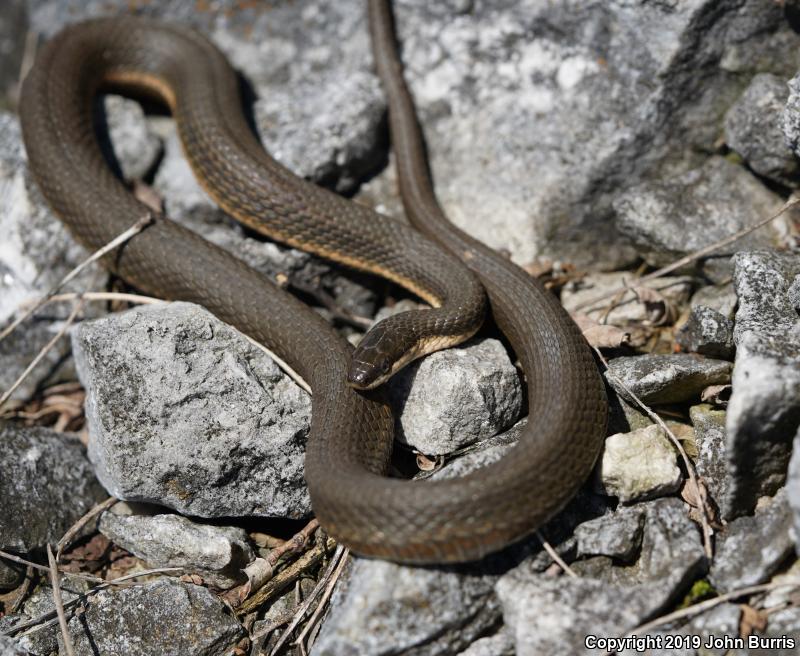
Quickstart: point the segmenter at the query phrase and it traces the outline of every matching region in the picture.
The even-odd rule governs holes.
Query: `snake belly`
[[[309,383],[313,391],[311,427],[304,468],[314,511],[328,532],[357,553],[413,563],[452,562],[476,559],[531,531],[566,502],[586,475],[595,457],[599,399],[589,373],[591,358],[569,318],[543,291],[516,304],[498,305],[495,292],[509,284],[512,295],[523,282],[499,268],[496,278],[477,272],[489,292],[495,317],[525,365],[532,396],[529,428],[509,457],[462,479],[419,483],[385,477],[392,441],[392,415],[381,392],[358,392],[346,383],[352,350],[319,316],[233,256],[160,215],[155,222],[104,260],[105,264],[138,289],[163,298],[201,303],[219,318],[273,349]],[[166,103],[174,114],[184,150],[198,180],[222,207],[239,220],[280,241],[352,266],[383,275],[416,293],[435,307],[412,317],[401,315],[391,329],[424,334],[440,332],[456,341],[473,332],[483,310],[483,290],[475,277],[421,234],[298,178],[267,155],[248,127],[242,113],[236,76],[223,55],[203,36],[192,30],[139,17],[96,19],[68,27],[45,44],[23,85],[20,113],[30,168],[48,203],[81,243],[96,250],[149,212],[112,173],[99,148],[92,120],[93,97],[106,88],[154,97]]]

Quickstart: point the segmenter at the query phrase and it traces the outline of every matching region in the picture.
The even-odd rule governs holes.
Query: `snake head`
[[[412,346],[388,325],[393,322],[385,320],[374,327],[364,336],[352,355],[348,375],[348,382],[353,388],[365,390],[372,389],[384,383],[395,373],[413,359]]]

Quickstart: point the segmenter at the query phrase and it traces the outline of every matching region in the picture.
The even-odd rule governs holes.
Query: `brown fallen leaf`
[[[598,348],[616,348],[628,344],[631,336],[630,333],[616,326],[608,324],[602,324],[585,314],[579,313],[574,313],[572,317],[591,346]]]
[[[638,301],[644,305],[647,318],[646,323],[653,326],[660,326],[672,324],[678,319],[678,312],[677,307],[658,291],[646,286],[634,286],[629,289],[635,294]]]
[[[725,385],[713,385],[704,389],[701,394],[701,401],[705,403],[709,403],[716,406],[723,407],[727,407],[732,391],[732,386],[729,384]]]
[[[747,604],[740,604],[741,613],[739,625],[739,633],[742,638],[746,639],[755,632],[762,632],[767,626],[768,619],[765,613]]]

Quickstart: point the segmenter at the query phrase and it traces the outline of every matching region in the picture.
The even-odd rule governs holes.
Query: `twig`
[[[26,573],[15,600],[9,609],[9,613],[16,613],[22,606],[30,590],[33,583],[33,578],[34,568],[29,564],[26,569]]]
[[[82,309],[84,305],[83,299],[79,299],[75,304],[72,311],[57,333],[38,353],[28,366],[11,386],[0,398],[0,408],[4,404],[45,356],[57,343],[66,333],[69,328],[75,320],[78,314]]]
[[[70,543],[77,533],[92,519],[118,502],[118,498],[110,497],[102,502],[97,504],[73,524],[59,541],[57,545],[56,558],[56,562],[59,562],[63,551]]]
[[[303,549],[306,545],[308,541],[319,528],[319,520],[315,518],[309,521],[307,525],[291,538],[280,545],[272,549],[268,555],[267,559],[273,567],[283,555],[292,552],[297,552]]]
[[[65,610],[75,605],[102,590],[115,585],[120,585],[132,579],[159,574],[170,573],[175,573],[184,571],[184,567],[167,567],[141,571],[126,575],[107,581],[100,583],[90,590],[77,596],[63,605]],[[49,620],[56,617],[56,613],[54,609],[28,621],[9,627],[5,630],[7,635],[13,635],[19,632],[33,627],[33,630],[25,634],[26,635],[36,631],[50,624]],[[69,575],[67,571],[62,574]],[[45,568],[49,570],[52,568]]]
[[[50,567],[24,559],[11,553],[0,550],[0,559],[4,559],[23,564],[30,568],[45,572],[50,573]],[[69,572],[60,567],[59,572],[63,575],[72,578],[88,581],[94,583],[102,583],[106,581],[100,577],[80,572]]]
[[[326,585],[323,595],[314,612],[293,644],[300,646],[302,651],[306,651],[303,648],[303,643],[307,634],[314,628],[326,606],[336,584],[341,576],[348,561],[349,550],[345,549],[341,554],[339,562]],[[277,651],[277,647],[273,650],[273,654]],[[289,635],[287,631],[284,635]]]
[[[324,590],[337,567],[339,562],[347,551],[342,545],[338,545],[323,575],[319,580],[309,596],[297,609],[288,627],[285,629],[280,638],[272,650],[270,656],[279,650],[302,620],[309,609],[320,592]]]
[[[250,597],[244,601],[236,611],[237,615],[242,616],[254,610],[266,602],[276,597],[292,584],[304,572],[318,565],[325,553],[329,552],[336,544],[333,539],[328,538],[325,544],[317,545],[304,554],[289,566],[276,575]]]
[[[544,537],[538,529],[535,534],[540,541],[545,550],[555,563],[568,575],[573,578],[579,578],[578,576],[562,558],[552,546]]]
[[[606,371],[614,378],[617,383],[644,412],[655,422],[660,426],[678,451],[683,461],[692,485],[697,492],[703,538],[704,553],[709,560],[713,559],[713,548],[711,540],[713,533],[708,515],[708,509],[702,498],[701,489],[696,476],[694,465],[677,436],[671,431],[661,417],[645,404],[621,379],[611,372],[606,359],[597,347],[592,347],[605,367]]]
[[[792,208],[800,204],[800,198],[787,202],[774,214],[752,225],[742,229],[733,234],[685,256],[659,269],[639,278],[639,284],[661,277],[735,242],[752,232],[768,224]],[[594,298],[585,301],[576,307],[575,311],[581,310],[612,297],[627,288],[623,286],[611,290]]]
[[[52,549],[48,543],[46,548],[50,569],[50,573],[52,588],[52,594],[67,656],[74,656],[74,649],[68,628],[64,608],[60,585],[60,579],[54,555]]]
[[[143,305],[150,304],[163,304],[169,302],[158,298],[137,294],[118,292],[85,292],[81,294],[69,292],[51,296],[44,304],[74,300],[80,295],[87,301],[120,301]]]
[[[645,634],[656,628],[673,623],[678,620],[695,616],[728,601],[742,597],[785,587],[800,588],[800,581],[792,582],[770,583],[751,586],[732,591],[682,609],[671,612],[644,624],[638,626],[626,633],[622,638],[638,634]]]
[[[137,234],[154,220],[154,216],[149,213],[114,239],[81,262],[47,292],[44,297],[23,313],[0,333],[0,340],[4,339],[22,322],[48,302],[48,300],[73,279],[85,268],[130,239]]]

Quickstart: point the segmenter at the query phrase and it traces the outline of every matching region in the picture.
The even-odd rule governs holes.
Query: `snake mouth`
[[[373,363],[365,362],[360,360],[352,359],[347,376],[347,381],[350,386],[359,390],[371,390],[381,385],[389,379],[393,373],[393,368],[389,367],[385,371]]]

